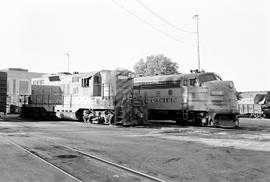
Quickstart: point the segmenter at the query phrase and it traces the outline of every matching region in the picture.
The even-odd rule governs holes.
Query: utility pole
[[[197,35],[197,50],[198,64],[198,71],[200,71],[200,54],[199,39],[199,15],[194,15],[193,18],[194,19],[196,20],[197,28],[197,33],[196,31]]]
[[[66,54],[68,61],[68,71],[69,73],[69,69],[70,59],[70,55],[71,54],[67,53]]]

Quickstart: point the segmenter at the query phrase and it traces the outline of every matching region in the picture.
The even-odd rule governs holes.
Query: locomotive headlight
[[[231,88],[235,87],[234,86],[233,82],[229,82],[229,87]]]
[[[211,91],[210,94],[214,96],[220,96],[224,95],[223,91],[218,91],[214,90],[216,91]]]

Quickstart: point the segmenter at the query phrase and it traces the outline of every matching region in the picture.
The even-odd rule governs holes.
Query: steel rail
[[[124,166],[107,160],[89,153],[81,151],[75,148],[67,146],[63,144],[57,143],[59,142],[49,141],[54,143],[56,143],[55,144],[66,148],[74,151],[78,153],[88,157],[99,161],[107,164],[121,169],[137,175],[154,181],[161,182],[166,182],[166,181],[149,175],[141,172]]]
[[[79,182],[84,182],[71,174],[65,171],[53,164],[49,162],[37,155],[26,148],[18,144],[11,139],[4,137],[2,136],[4,135],[0,135],[3,137],[1,138],[4,138],[10,142],[12,144],[24,151],[35,157],[41,161],[52,167],[57,170],[73,179]]]
[[[78,153],[88,157],[96,160],[121,169],[139,176],[149,179],[153,181],[162,182],[167,182],[167,181],[160,179],[150,175],[144,173],[127,167],[110,161],[89,153],[81,151],[75,148],[67,146],[68,145],[61,144],[57,142],[50,140],[51,139],[41,137],[36,135],[32,133],[30,135],[37,137],[41,139],[43,139],[47,140],[47,141],[55,144],[66,148],[74,151]],[[32,153],[28,150],[18,144],[17,144],[18,146],[27,151],[51,165],[60,170],[72,176],[72,175],[66,172],[43,159],[37,155],[36,155]],[[83,182],[84,181],[77,179],[75,176],[75,178],[81,182]],[[11,140],[10,138],[9,140]]]

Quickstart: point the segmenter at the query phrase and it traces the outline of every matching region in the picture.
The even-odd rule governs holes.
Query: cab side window
[[[194,79],[190,79],[189,81],[189,85],[192,86],[196,86],[197,84],[197,79],[195,77]]]
[[[89,78],[85,78],[81,79],[81,84],[82,82],[81,86],[84,87],[89,87],[90,85],[90,81],[91,77],[87,77]]]
[[[188,84],[188,80],[183,80],[183,86],[187,86]]]

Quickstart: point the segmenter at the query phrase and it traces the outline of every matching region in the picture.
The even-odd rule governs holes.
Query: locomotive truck
[[[167,75],[157,76],[139,77],[134,79],[134,95],[140,95],[145,103],[148,111],[148,119],[168,119],[175,120],[179,123],[184,122],[190,122],[197,125],[203,125],[227,127],[231,127],[238,126],[239,124],[237,115],[239,114],[237,106],[236,91],[232,81],[223,81],[217,74],[210,72],[200,72],[196,70],[188,74]]]

